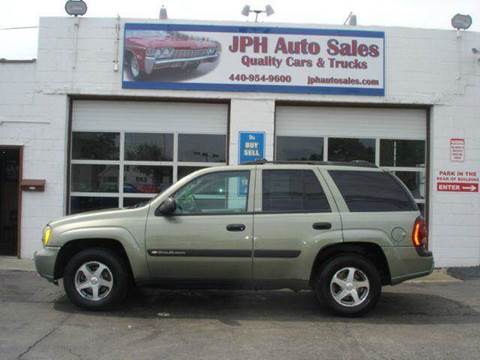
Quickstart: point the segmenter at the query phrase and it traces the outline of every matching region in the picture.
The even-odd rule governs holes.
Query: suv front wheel
[[[336,257],[326,263],[322,268],[315,284],[315,290],[317,297],[325,303],[331,311],[339,315],[353,317],[362,315],[373,309],[379,299],[381,292],[381,281],[378,271],[372,262],[360,255],[352,254],[347,254]]]
[[[66,293],[71,301],[78,306],[91,310],[104,309],[121,302],[125,297],[127,293],[129,285],[129,276],[124,263],[116,254],[106,249],[98,248],[94,248],[81,251],[72,257],[65,268],[63,282]]]

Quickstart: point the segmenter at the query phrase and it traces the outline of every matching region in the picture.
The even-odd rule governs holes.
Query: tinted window
[[[192,134],[179,134],[178,139],[178,160],[188,162],[226,162],[225,150],[226,148],[225,135]]]
[[[152,161],[173,161],[173,134],[160,134],[138,133],[125,133],[125,160]]]
[[[199,176],[180,189],[175,196],[177,207],[176,214],[189,214],[244,213],[247,209],[249,179],[250,171],[226,171],[224,172],[217,172]]]
[[[355,212],[395,211],[410,211],[417,210],[417,207],[410,195],[394,177],[386,172],[358,171],[344,171],[336,170],[329,172],[340,191],[350,211]]]
[[[412,167],[424,166],[425,162],[425,141],[421,140],[386,140],[382,139],[380,142],[380,166],[389,166]]]
[[[324,192],[313,171],[309,170],[264,170],[262,173],[262,206],[264,212],[329,212],[330,208]]]
[[[151,198],[140,198],[124,197],[123,202],[123,206],[124,208],[128,207],[137,206],[141,206],[145,204],[151,200]]]
[[[361,139],[339,138],[328,138],[328,161],[344,161],[363,160],[375,163],[375,139]]]
[[[311,160],[318,161],[323,161],[323,138],[319,137],[301,137],[279,136],[276,139],[276,160],[290,161],[294,160],[301,161]]]
[[[86,132],[72,132],[72,159],[82,159],[105,160],[119,160],[119,133]]]

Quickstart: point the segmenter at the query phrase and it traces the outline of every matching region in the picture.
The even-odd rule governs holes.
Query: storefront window
[[[166,189],[174,182],[197,170],[207,167],[226,163],[226,135],[206,134],[147,133],[72,132],[72,141],[70,213],[113,207],[128,207],[148,200]],[[120,148],[125,150],[120,154]],[[191,163],[198,163],[198,167]]]
[[[120,133],[94,132],[72,132],[72,159],[107,160],[119,160],[119,145]]]
[[[179,134],[178,139],[178,160],[185,162],[226,162],[226,139],[225,135],[194,134]]]
[[[323,161],[323,147],[324,139],[321,137],[305,137],[283,136],[278,136],[276,139],[276,159],[282,161]]]
[[[118,192],[118,187],[119,167],[114,165],[101,165],[79,164],[72,164],[72,184],[71,191],[74,192]]]
[[[380,139],[380,166],[416,167],[420,166],[423,167],[425,163],[425,141],[421,140],[400,140]]]
[[[425,175],[424,171],[411,172],[407,171],[395,171],[395,175],[408,187],[412,194],[415,199],[425,199]]]
[[[163,191],[171,185],[173,181],[173,167],[169,166],[152,166],[126,165],[124,168],[124,176],[123,193],[145,193],[156,194]]]
[[[178,180],[179,180],[188,175],[196,171],[204,168],[205,167],[187,166],[179,166],[178,169]]]
[[[365,139],[343,138],[328,138],[328,161],[347,161],[362,160],[375,163],[375,139]]]
[[[72,214],[89,211],[112,208],[118,208],[119,204],[118,203],[118,197],[89,197],[71,196],[71,212]]]
[[[150,161],[173,161],[173,134],[160,134],[138,133],[125,133],[125,160]]]

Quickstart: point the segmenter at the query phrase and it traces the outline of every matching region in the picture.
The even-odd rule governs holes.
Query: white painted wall
[[[290,101],[335,102],[400,104],[424,104],[433,106],[431,114],[431,175],[430,234],[437,265],[480,265],[480,194],[436,193],[434,177],[440,169],[458,169],[480,171],[480,64],[471,49],[480,46],[480,33],[465,32],[458,38],[455,31],[397,28],[359,27],[362,29],[386,31],[386,93],[385,97],[291,94],[270,94],[194,91],[140,90],[122,90],[121,85],[121,73],[113,71],[115,56],[115,19],[79,18],[42,18],[40,22],[38,57],[37,65],[0,64],[0,116],[10,121],[30,121],[34,123],[4,122],[0,126],[0,144],[19,144],[25,146],[24,178],[44,178],[48,181],[45,193],[25,194],[23,201],[22,234],[22,257],[29,257],[40,245],[40,229],[50,218],[64,215],[66,141],[68,110],[68,95],[103,95],[195,98],[199,99],[231,99],[230,118],[230,162],[235,163],[238,158],[238,131],[259,130],[267,132],[267,159],[273,156],[273,135],[274,105],[276,100]],[[449,158],[449,137],[466,137],[466,158],[463,164],[451,164]],[[332,28],[332,26],[268,24],[272,26],[288,26]],[[122,19],[121,22],[156,22],[157,20]],[[124,52],[120,44],[119,55]]]

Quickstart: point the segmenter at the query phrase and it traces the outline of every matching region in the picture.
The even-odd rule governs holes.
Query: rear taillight
[[[419,247],[426,247],[427,241],[427,232],[426,225],[425,221],[423,217],[418,217],[415,222],[414,225],[412,235],[412,241],[414,246],[418,248]]]

